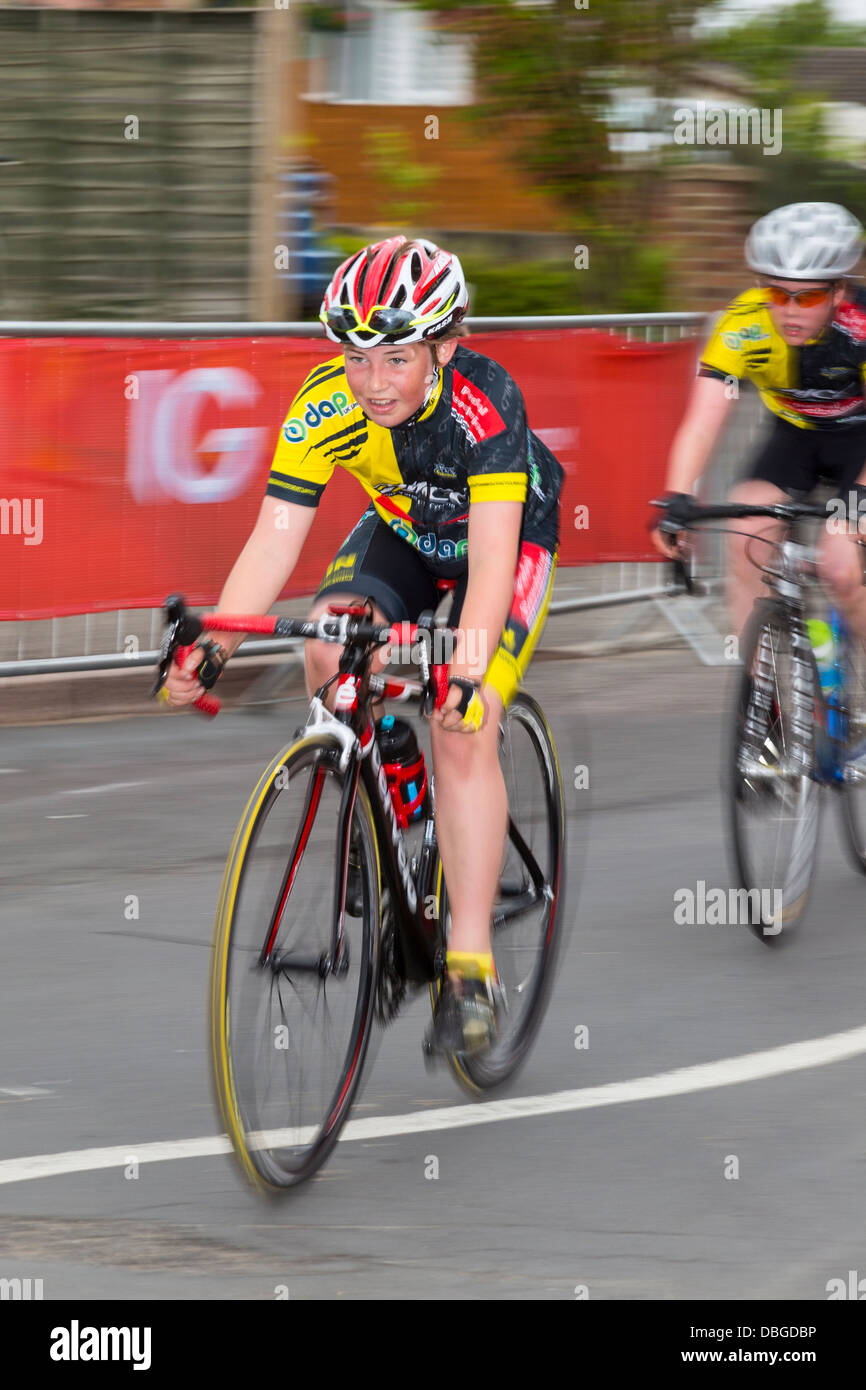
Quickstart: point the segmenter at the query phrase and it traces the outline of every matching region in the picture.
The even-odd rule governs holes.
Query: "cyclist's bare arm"
[[[215,609],[223,614],[268,613],[295,569],[317,510],[266,495],[263,500],[257,521],[224,586]],[[165,682],[172,704],[190,704],[201,692],[193,672],[202,660],[202,651],[198,648],[185,660],[183,672],[173,665]],[[244,634],[207,634],[203,636],[218,642],[230,657],[244,639]]]
[[[684,416],[675,436],[669,457],[665,488],[667,492],[689,494],[693,493],[706,467],[708,461],[729,417],[732,400],[725,381],[714,377],[696,377]],[[673,553],[672,537],[662,535],[656,529],[653,533],[653,542],[662,553],[668,555]]]

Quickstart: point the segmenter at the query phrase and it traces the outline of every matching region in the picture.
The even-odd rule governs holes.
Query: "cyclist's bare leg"
[[[842,610],[851,629],[862,641],[866,641],[866,588],[864,584],[864,561],[866,550],[860,543],[856,531],[852,534],[830,532],[825,526],[819,542],[819,564],[821,578],[834,604]]]
[[[315,690],[338,671],[343,648],[335,643],[330,643],[315,639],[305,641],[305,676],[308,696],[312,696]],[[364,597],[335,592],[329,596],[324,596],[312,605],[307,615],[307,620],[314,621],[327,613],[331,604],[364,604]],[[372,672],[380,672],[388,663],[388,656],[381,649],[373,655],[370,668]],[[377,606],[373,604],[373,622],[386,625],[389,621]],[[333,700],[337,683],[328,690],[325,703],[329,709],[333,709]],[[375,718],[382,701],[375,701],[372,705],[372,711]]]
[[[451,922],[448,950],[484,954],[491,952],[491,923],[504,850],[508,811],[506,790],[498,755],[498,729],[503,703],[495,690],[485,685],[483,694],[488,705],[488,718],[482,730],[472,734],[444,730],[434,723],[431,727],[435,783],[437,837],[447,885]]]
[[[756,599],[766,593],[761,571],[749,556],[759,563],[766,563],[772,555],[768,546],[753,538],[758,536],[779,541],[784,531],[782,524],[764,518],[746,518],[725,523],[745,534],[729,535],[727,539],[727,597],[735,633],[742,633]],[[768,506],[790,501],[789,495],[771,483],[758,479],[743,481],[733,489],[728,499],[731,503],[760,506]]]

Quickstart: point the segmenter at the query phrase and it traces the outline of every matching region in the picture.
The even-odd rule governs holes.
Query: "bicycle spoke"
[[[765,939],[778,935],[781,925],[789,926],[803,911],[814,867],[817,844],[820,790],[810,766],[803,766],[804,751],[796,729],[803,729],[809,711],[804,737],[810,734],[813,702],[817,695],[817,674],[809,661],[795,654],[787,612],[779,605],[758,605],[744,645],[744,665],[734,723],[729,787],[733,856],[741,887],[759,896],[760,912],[749,924]],[[749,913],[754,918],[754,900],[750,895]]]

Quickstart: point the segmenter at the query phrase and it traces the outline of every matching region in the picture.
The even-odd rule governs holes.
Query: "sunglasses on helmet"
[[[417,323],[415,312],[411,310],[377,305],[373,307],[365,320],[361,320],[353,305],[341,305],[320,313],[320,320],[336,331],[366,331],[374,333],[395,333],[413,326]]]

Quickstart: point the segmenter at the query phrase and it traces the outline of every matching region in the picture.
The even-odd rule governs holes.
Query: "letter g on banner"
[[[214,503],[232,499],[244,491],[260,465],[268,431],[262,427],[231,427],[210,429],[203,439],[196,440],[196,426],[208,398],[215,400],[221,409],[255,406],[261,395],[261,387],[246,370],[230,366],[194,368],[174,376],[164,371],[141,371],[139,400],[130,402],[131,413],[127,478],[132,492],[138,502],[152,502],[170,498],[186,503]],[[220,452],[215,466],[208,470],[203,469],[201,454]]]

